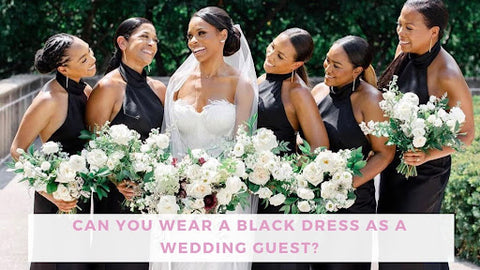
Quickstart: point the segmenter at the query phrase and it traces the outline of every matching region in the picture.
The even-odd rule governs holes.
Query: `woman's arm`
[[[353,181],[353,186],[356,188],[362,185],[372,179],[378,174],[384,170],[393,159],[395,154],[395,146],[390,146],[384,145],[389,138],[381,137],[377,137],[372,135],[368,135],[368,138],[371,144],[373,154],[367,160],[366,166],[360,170],[363,176],[354,176]],[[360,94],[364,96],[359,103],[363,117],[362,121],[367,122],[369,121],[380,122],[387,120],[383,115],[383,112],[379,106],[379,103],[382,99],[381,92],[377,91],[376,89],[368,91],[365,88]]]
[[[19,156],[17,152],[18,147],[25,150],[32,144],[35,139],[48,125],[57,108],[57,104],[49,92],[41,92],[33,101],[26,111],[23,117],[15,137],[13,140],[10,151],[11,155],[14,160],[18,160]]]
[[[317,148],[321,146],[325,147],[329,147],[328,135],[314,99],[309,90],[303,87],[298,87],[290,90],[290,98],[295,110],[298,121],[307,141],[311,145],[312,150]]]

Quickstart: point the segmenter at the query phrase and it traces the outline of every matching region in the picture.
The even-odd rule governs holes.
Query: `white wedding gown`
[[[201,112],[197,112],[193,106],[180,99],[172,103],[172,115],[173,123],[178,130],[179,138],[185,149],[193,149],[200,148],[206,150],[209,155],[218,156],[222,151],[226,141],[232,139],[235,126],[236,116],[236,105],[231,103],[226,100],[215,100],[206,105]],[[250,262],[156,262],[150,264],[150,270],[248,270],[252,267]],[[228,213],[239,214],[247,214],[256,213],[257,203],[255,198],[251,195],[250,202],[250,207],[242,209],[239,205],[236,210]],[[180,156],[185,153],[180,153]]]

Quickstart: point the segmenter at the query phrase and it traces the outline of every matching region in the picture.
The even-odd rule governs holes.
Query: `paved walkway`
[[[27,238],[28,230],[28,214],[33,212],[33,191],[27,189],[24,183],[19,183],[12,173],[6,172],[5,166],[0,164],[0,256],[0,270],[24,270],[28,269],[28,263],[27,250],[28,242]],[[450,270],[480,270],[480,267],[471,264],[466,262],[456,262],[450,264]],[[371,270],[378,270],[377,265],[373,265]]]

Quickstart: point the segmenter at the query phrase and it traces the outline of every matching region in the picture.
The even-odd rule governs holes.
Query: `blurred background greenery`
[[[396,22],[404,0],[274,0],[245,0],[241,1],[217,0],[198,0],[194,1],[174,0],[64,0],[60,1],[18,0],[0,0],[1,19],[0,24],[0,78],[6,78],[13,74],[33,72],[33,61],[35,52],[40,48],[48,37],[56,33],[65,32],[79,36],[90,44],[97,58],[98,74],[102,74],[113,51],[113,37],[116,27],[126,18],[136,16],[148,18],[154,23],[160,40],[159,47],[150,75],[159,76],[171,75],[189,53],[185,40],[186,29],[190,16],[197,10],[208,5],[215,5],[225,8],[236,24],[240,24],[250,44],[257,71],[261,74],[266,45],[279,33],[289,27],[300,27],[310,31],[315,41],[314,56],[307,65],[311,76],[323,76],[322,62],[327,51],[333,41],[348,34],[358,35],[365,38],[373,45],[375,52],[374,66],[379,74],[392,59],[397,43]],[[450,16],[448,29],[442,44],[455,58],[466,76],[470,77],[479,75],[480,48],[480,28],[476,27],[480,22],[480,0],[445,0]]]

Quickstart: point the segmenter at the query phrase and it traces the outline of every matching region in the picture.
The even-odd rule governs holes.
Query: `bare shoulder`
[[[290,94],[291,99],[294,104],[298,102],[300,103],[299,105],[305,101],[308,100],[313,100],[313,97],[311,93],[309,88],[305,85],[297,83],[292,83],[290,87],[291,87],[289,92]]]
[[[463,75],[456,61],[447,51],[442,48],[439,54],[432,63],[430,67],[435,70],[435,72],[437,75],[437,80],[441,81],[444,80],[460,79],[464,79]]]
[[[120,91],[117,90],[119,89],[123,89],[126,85],[120,74],[117,70],[113,70],[113,71],[104,76],[102,79],[100,79],[93,89],[92,92],[96,94],[109,95],[119,95]]]
[[[258,84],[259,84],[263,82],[266,78],[266,74],[262,74],[259,78],[258,76],[257,83]]]
[[[44,85],[32,102],[31,107],[30,105],[29,110],[46,112],[49,111],[54,110],[60,105],[62,101],[62,97],[67,97],[67,93],[63,90],[63,93],[60,89],[61,87],[53,79]]]
[[[314,86],[312,90],[311,91],[312,96],[314,97],[317,103],[329,94],[330,89],[329,88],[326,84],[322,82]]]
[[[147,77],[147,81],[150,86],[152,89],[162,102],[163,104],[164,102],[166,91],[166,87],[164,83],[159,80],[156,80],[149,77]]]
[[[378,102],[382,100],[383,99],[382,94],[382,92],[372,85],[364,81],[361,81],[361,86],[357,88],[357,91],[356,91],[358,95],[362,101],[363,102],[370,104],[374,104],[378,105]]]

